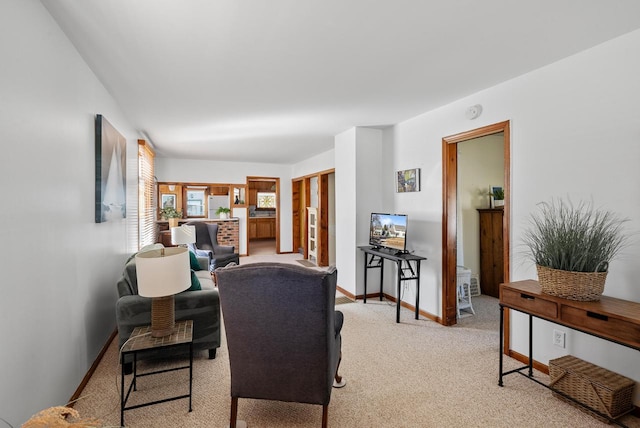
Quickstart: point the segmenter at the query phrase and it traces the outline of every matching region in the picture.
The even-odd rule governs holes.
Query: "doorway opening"
[[[280,254],[280,232],[279,228],[280,220],[280,214],[279,210],[280,204],[279,198],[280,188],[280,179],[276,177],[247,177],[248,208],[247,247],[247,255],[257,255]]]
[[[336,243],[335,228],[335,171],[331,169],[302,177],[292,179],[292,225],[293,251],[302,254],[306,260],[318,266],[328,266],[335,263],[335,247]]]
[[[506,121],[443,138],[443,244],[442,252],[443,256],[442,267],[443,280],[442,285],[442,316],[440,322],[444,325],[450,326],[457,324],[457,307],[458,303],[457,282],[457,272],[459,248],[458,226],[459,222],[458,180],[458,144],[483,137],[502,133],[503,139],[503,174],[504,207],[501,211],[500,222],[496,227],[501,229],[501,242],[497,250],[502,262],[501,282],[509,282],[509,274],[510,198],[510,121]]]

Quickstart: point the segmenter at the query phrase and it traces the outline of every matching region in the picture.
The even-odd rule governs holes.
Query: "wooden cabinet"
[[[253,188],[250,188],[248,194],[249,192],[249,205],[252,205],[257,206],[257,189]]]
[[[275,217],[257,218],[249,218],[249,239],[265,239],[267,238],[272,239],[276,238]]]
[[[272,219],[258,219],[257,222],[257,237],[260,238],[270,238],[272,237],[271,230],[271,223],[273,223]]]
[[[159,237],[158,242],[162,244],[166,247],[170,247],[174,246],[171,241],[171,232],[168,230],[164,230],[160,232],[159,233]]]
[[[503,226],[503,208],[497,208],[495,209],[479,209],[479,223],[480,243],[479,247],[480,255],[480,280],[481,288],[483,293],[494,297],[499,297],[499,286],[504,280]]]

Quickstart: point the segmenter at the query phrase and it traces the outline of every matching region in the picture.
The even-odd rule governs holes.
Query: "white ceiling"
[[[640,0],[628,0],[344,0],[41,0],[101,81],[123,109],[132,125],[151,140],[162,157],[291,164],[332,148],[335,135],[354,126],[382,126],[394,124],[545,65],[640,27]]]

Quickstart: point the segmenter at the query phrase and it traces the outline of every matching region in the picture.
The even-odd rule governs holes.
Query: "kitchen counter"
[[[218,224],[218,241],[220,245],[231,245],[235,247],[235,252],[238,253],[240,249],[239,235],[240,225],[239,218],[235,217],[228,219],[207,219],[203,218],[195,219],[179,219],[179,225],[184,224],[188,222],[195,221]],[[171,246],[171,234],[169,228],[168,220],[157,220],[156,224],[158,231],[158,241],[166,246]]]
[[[239,219],[236,217],[231,217],[227,219],[221,219],[217,218],[213,219],[205,218],[199,218],[179,219],[179,224],[183,224],[189,222],[196,222],[200,221],[207,222],[215,222],[232,221],[236,221]],[[162,225],[160,224],[168,224],[168,220],[158,220],[157,219],[156,224]]]

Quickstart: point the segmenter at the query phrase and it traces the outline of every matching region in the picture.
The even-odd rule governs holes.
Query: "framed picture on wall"
[[[504,190],[502,186],[495,186],[491,185],[489,189],[490,203],[490,208],[495,208],[504,206]]]
[[[415,192],[420,191],[420,169],[418,168],[397,171],[396,176],[396,192],[400,193],[409,192]]]
[[[162,209],[170,207],[175,209],[176,207],[176,194],[161,194],[161,204],[160,208]]]
[[[99,113],[95,118],[95,222],[100,223],[110,221],[118,221],[126,217],[126,139]]]

